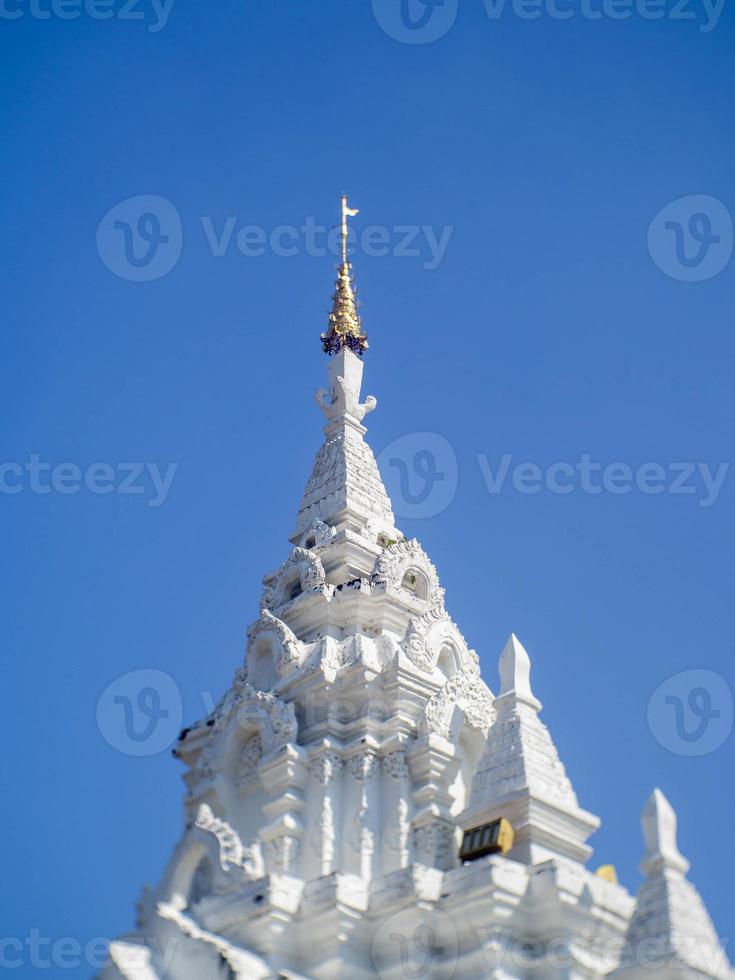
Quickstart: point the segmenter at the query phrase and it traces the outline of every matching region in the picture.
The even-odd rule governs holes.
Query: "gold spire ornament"
[[[329,326],[326,332],[320,335],[324,351],[329,355],[337,354],[346,347],[361,357],[368,346],[367,335],[363,333],[360,317],[358,313],[351,273],[351,265],[347,259],[347,243],[348,231],[347,218],[359,214],[358,209],[348,207],[346,194],[341,197],[341,261],[338,272],[332,307],[329,317]]]
[[[611,864],[601,865],[595,872],[595,875],[612,884],[617,884],[618,882],[617,872],[615,866]]]

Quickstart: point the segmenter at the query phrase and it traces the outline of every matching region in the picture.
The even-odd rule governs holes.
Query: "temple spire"
[[[499,658],[500,690],[494,702],[495,718],[473,781],[468,806],[459,819],[463,829],[468,830],[504,817],[510,821],[515,831],[515,842],[511,858],[526,864],[536,864],[553,857],[562,856],[584,864],[592,852],[586,841],[599,824],[598,818],[582,809],[548,730],[538,716],[542,706],[533,693],[530,680],[531,662],[528,654],[515,634],[511,634]]]
[[[347,259],[348,217],[358,215],[358,209],[348,207],[346,194],[341,197],[341,261],[338,271],[332,307],[329,317],[329,325],[327,331],[320,336],[324,351],[331,356],[346,348],[361,357],[368,346],[367,335],[363,333],[360,317],[358,313],[351,273],[351,265]]]
[[[733,980],[729,963],[701,896],[686,876],[690,864],[679,851],[677,841],[677,816],[669,801],[659,789],[654,789],[645,806],[641,817],[645,844],[645,855],[641,866],[645,879],[638,893],[635,907],[628,928],[620,968],[611,976],[618,980],[669,980],[673,977],[726,980]]]

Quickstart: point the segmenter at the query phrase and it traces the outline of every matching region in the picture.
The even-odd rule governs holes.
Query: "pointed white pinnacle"
[[[527,652],[516,636],[512,633],[501,653],[499,661],[500,685],[499,696],[508,695],[513,695],[519,700],[540,709],[541,705],[533,695],[530,682],[531,663]]]
[[[663,868],[668,868],[686,873],[689,868],[689,863],[678,850],[677,841],[677,819],[675,811],[661,790],[656,787],[648,799],[642,814],[642,823],[646,852],[641,868],[644,873],[649,875]]]
[[[612,975],[621,979],[638,978],[649,972],[652,977],[694,976],[722,980],[732,980],[733,976],[728,961],[701,896],[686,877],[689,864],[678,850],[676,838],[677,818],[672,806],[660,790],[656,788],[647,801],[641,817],[647,853],[640,867],[646,877],[639,890],[635,908],[628,927],[622,969]],[[640,958],[645,948],[646,970],[642,970]]]

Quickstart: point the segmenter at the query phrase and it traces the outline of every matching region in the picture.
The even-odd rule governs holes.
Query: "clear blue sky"
[[[710,507],[696,493],[519,493],[510,482],[490,495],[476,456],[484,454],[494,472],[504,452],[542,468],[588,456],[602,464],[720,463],[732,460],[733,260],[715,277],[692,283],[661,272],[646,247],[649,224],[665,205],[689,195],[709,195],[735,214],[732,7],[707,31],[700,20],[588,17],[522,19],[510,8],[492,20],[480,0],[460,0],[454,26],[430,44],[403,44],[381,29],[369,3],[176,0],[163,29],[141,0],[147,20],[47,18],[5,0],[16,19],[0,18],[2,152],[3,463],[110,463],[179,464],[164,503],[152,507],[153,494],[33,492],[28,471],[2,471],[21,491],[0,494],[3,529],[4,676],[2,934],[26,938],[34,927],[50,939],[113,936],[131,925],[139,887],[157,879],[181,830],[181,767],[166,751],[139,759],[111,748],[96,725],[97,698],[117,676],[146,667],[169,672],[181,691],[185,723],[205,713],[204,691],[218,699],[243,655],[246,625],[256,617],[261,574],[280,563],[322,430],[312,391],[324,381],[325,359],[319,347],[336,261],[297,242],[296,255],[213,253],[204,226],[218,238],[228,216],[271,233],[279,225],[332,224],[343,188],[361,210],[354,227],[384,226],[395,252],[399,225],[451,228],[450,244],[434,269],[423,237],[422,255],[354,255],[370,348],[365,389],[380,399],[367,435],[376,453],[406,433],[435,432],[450,442],[458,462],[457,491],[441,514],[401,522],[405,533],[418,536],[440,571],[450,612],[480,654],[487,682],[497,688],[496,657],[512,629],[533,656],[535,693],[583,805],[603,818],[592,864],[612,862],[632,890],[639,886],[640,812],[651,787],[660,784],[680,814],[680,843],[722,936],[733,937],[733,737],[701,757],[686,757],[661,744],[647,723],[648,698],[668,677],[690,669],[713,671],[733,689],[733,472]],[[104,217],[118,202],[140,195],[164,196],[181,218],[183,249],[171,272],[146,283],[122,278],[104,264],[130,217]],[[653,252],[665,266],[666,232],[654,233]],[[90,976],[85,964],[45,975]]]

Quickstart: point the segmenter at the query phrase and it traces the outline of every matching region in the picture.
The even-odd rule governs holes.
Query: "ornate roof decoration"
[[[228,822],[216,816],[208,804],[202,803],[199,808],[195,824],[200,829],[211,832],[217,840],[219,847],[219,862],[223,871],[227,872],[232,865],[237,866],[244,864],[245,849],[239,836]]]
[[[304,532],[298,546],[301,548],[310,550],[328,545],[336,533],[336,529],[317,519]]]
[[[477,669],[477,655],[472,651],[468,651],[465,639],[444,609],[443,605],[436,605],[431,607],[422,615],[411,619],[405,635],[401,643],[401,647],[410,659],[419,669],[431,672],[436,666],[442,646],[447,641],[455,651],[460,661],[470,669]]]
[[[238,692],[238,706],[237,727],[244,732],[251,728],[259,732],[264,752],[270,751],[296,741],[298,730],[298,725],[294,705],[284,701],[273,693],[256,690],[246,682]]]
[[[454,674],[439,691],[434,694],[426,706],[424,719],[428,729],[448,738],[451,736],[452,721],[455,707],[461,708],[470,726],[476,729],[486,737],[494,717],[493,700],[490,692],[476,671],[466,668]]]
[[[330,592],[326,587],[326,576],[321,560],[314,552],[309,549],[297,546],[293,548],[291,554],[276,572],[264,578],[264,587],[261,599],[261,610],[274,610],[284,605],[299,595]],[[298,584],[298,591],[296,596],[291,593]]]
[[[371,576],[371,584],[384,589],[388,586],[400,588],[404,577],[408,571],[423,573],[426,587],[424,595],[416,595],[443,611],[444,591],[440,586],[436,569],[415,537],[411,540],[404,539],[387,545],[376,560]]]
[[[320,335],[324,351],[329,355],[337,354],[346,347],[358,356],[362,356],[368,345],[367,335],[363,333],[360,316],[358,312],[351,272],[351,265],[347,260],[347,217],[356,215],[358,210],[347,207],[347,198],[344,194],[341,199],[342,211],[341,236],[342,252],[341,262],[338,271],[332,309],[329,315],[329,326],[326,332]]]
[[[267,608],[263,608],[259,619],[248,628],[248,638],[247,677],[252,680],[252,675],[251,671],[255,646],[259,638],[270,635],[274,641],[272,648],[272,652],[276,669],[279,675],[283,676],[300,664],[303,658],[303,648],[301,643],[287,624],[270,612]]]

